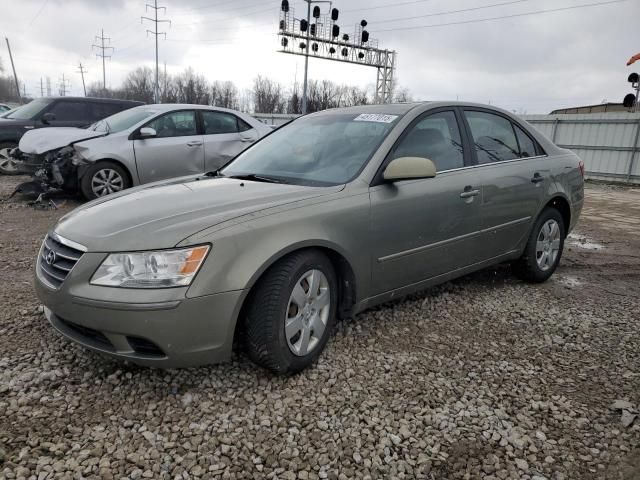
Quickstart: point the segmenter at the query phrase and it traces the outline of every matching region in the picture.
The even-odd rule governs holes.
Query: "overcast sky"
[[[625,79],[634,69],[625,65],[630,56],[640,51],[640,0],[524,16],[513,15],[595,3],[599,0],[395,0],[336,0],[333,5],[341,10],[339,24],[349,32],[363,18],[367,19],[372,38],[380,39],[381,46],[398,51],[398,83],[409,88],[415,100],[443,99],[488,102],[512,110],[542,113],[561,107],[598,103],[603,101],[620,102],[630,88]],[[10,39],[19,79],[25,82],[28,95],[40,96],[40,77],[49,77],[55,91],[63,75],[70,80],[71,94],[82,94],[82,82],[77,68],[80,61],[88,68],[87,83],[102,80],[102,66],[91,47],[102,28],[115,50],[106,67],[107,86],[118,86],[127,72],[141,65],[154,66],[154,45],[139,17],[145,14],[145,0],[0,0],[0,33]],[[160,41],[160,62],[172,74],[190,66],[210,80],[232,80],[241,88],[249,88],[255,75],[261,74],[276,79],[288,87],[302,80],[304,58],[278,53],[277,24],[281,0],[157,0],[168,9],[159,16],[173,21],[171,26],[161,25],[168,38]],[[310,59],[309,77],[372,87],[375,83],[375,69],[316,59]],[[299,17],[307,10],[303,0],[289,0]],[[11,70],[5,43],[0,46],[0,56],[6,71]],[[462,22],[508,16],[512,18],[469,23]],[[457,13],[441,13],[468,9]]]

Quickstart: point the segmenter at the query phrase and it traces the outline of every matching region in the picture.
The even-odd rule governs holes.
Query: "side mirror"
[[[42,123],[47,124],[48,124],[52,121],[56,120],[56,115],[52,113],[49,112],[42,115],[41,119]]]
[[[383,176],[384,180],[391,182],[403,180],[413,179],[432,178],[436,176],[436,166],[430,159],[418,157],[401,157],[393,160],[388,164],[384,171]]]
[[[140,129],[139,133],[138,138],[143,139],[148,138],[152,138],[157,136],[157,133],[155,129],[148,127],[144,127]]]

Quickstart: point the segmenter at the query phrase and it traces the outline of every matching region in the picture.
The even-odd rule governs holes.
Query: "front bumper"
[[[54,289],[44,283],[37,273],[35,283],[36,293],[44,305],[46,318],[57,331],[71,340],[93,350],[141,365],[165,368],[188,367],[220,362],[230,358],[236,321],[241,306],[243,291],[234,291],[192,298],[187,297],[187,288],[152,290],[118,289],[94,286],[87,283],[97,259],[83,258],[58,289]],[[94,254],[84,254],[88,257]]]

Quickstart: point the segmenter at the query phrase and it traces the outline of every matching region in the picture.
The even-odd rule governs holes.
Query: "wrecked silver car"
[[[18,148],[11,153],[18,162],[20,171],[34,175],[34,181],[20,187],[24,193],[45,193],[55,189],[70,192],[79,191],[86,199],[94,199],[138,185],[170,178],[216,170],[258,139],[272,131],[269,127],[250,116],[236,111],[209,106],[172,104],[141,106],[121,112],[98,122],[87,129],[65,128],[51,128],[27,132],[21,139]]]

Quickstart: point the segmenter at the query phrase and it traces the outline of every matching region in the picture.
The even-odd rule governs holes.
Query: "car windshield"
[[[147,107],[137,107],[120,112],[97,122],[88,129],[100,132],[115,133],[129,129],[138,123],[158,113],[158,110]]]
[[[314,116],[303,117],[275,131],[239,156],[219,173],[225,176],[240,177],[248,177],[277,180],[286,183],[326,186],[343,184],[352,180],[361,170],[398,120],[399,116],[383,114],[331,113]]]
[[[52,99],[45,99],[41,98],[32,101],[25,105],[24,105],[5,115],[5,118],[9,118],[19,120],[30,120],[34,118],[47,106],[51,103]]]

